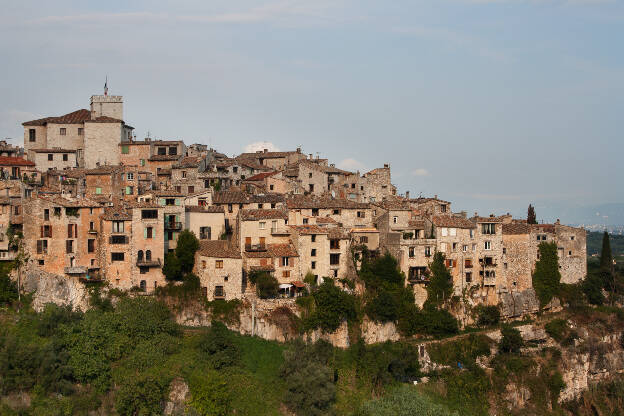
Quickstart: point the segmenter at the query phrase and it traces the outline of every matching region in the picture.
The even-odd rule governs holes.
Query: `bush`
[[[9,277],[7,273],[0,273],[0,305],[4,305],[11,304],[18,299],[17,285]]]
[[[545,325],[545,329],[548,335],[560,343],[562,341],[568,330],[567,321],[563,319],[556,319],[549,322]]]
[[[476,366],[476,359],[481,356],[489,356],[491,352],[490,347],[491,341],[487,336],[483,335],[470,334],[468,337],[448,342],[442,342],[435,344],[429,344],[428,350],[431,360],[437,363],[456,367],[459,362],[465,367],[470,368]]]
[[[432,305],[426,305],[422,312],[417,315],[416,332],[437,336],[443,336],[455,334],[459,331],[458,321],[446,310],[437,308]]]
[[[175,255],[179,261],[181,273],[183,276],[192,272],[195,264],[195,254],[199,247],[199,241],[191,230],[183,230],[178,236],[175,252]]]
[[[432,263],[429,267],[431,271],[430,283],[427,286],[427,303],[438,305],[442,304],[451,297],[453,289],[453,280],[449,270],[445,265],[445,255],[441,252],[435,252]]]
[[[259,297],[263,299],[272,298],[278,296],[279,284],[276,278],[271,275],[267,273],[261,273],[255,280],[256,290]]]
[[[211,327],[201,338],[199,346],[202,351],[207,354],[213,367],[218,370],[235,365],[240,361],[240,352],[238,348],[232,341],[230,332],[224,324],[217,321],[213,321]]]
[[[497,325],[500,321],[501,314],[498,306],[489,306],[479,305],[476,310],[477,314],[477,324],[482,327],[492,326]]]
[[[456,414],[450,412],[446,407],[434,403],[431,399],[417,391],[412,386],[402,385],[400,387],[379,399],[365,402],[354,415],[359,416],[409,416],[413,415],[424,416],[450,416]]]
[[[140,376],[130,378],[124,381],[116,393],[116,410],[121,415],[151,415],[162,414],[161,402],[164,398],[166,387],[156,378],[149,376]]]
[[[397,381],[404,382],[410,382],[416,379],[421,375],[419,361],[418,346],[403,342],[386,342],[382,344],[365,345],[361,338],[350,350],[354,357],[357,367],[358,376],[362,379],[368,380],[374,386],[383,386]]]
[[[322,354],[326,350],[323,345],[308,347],[298,341],[293,347],[284,353],[284,362],[280,371],[286,385],[286,393],[283,401],[290,409],[298,415],[327,415],[336,397],[336,388],[333,382],[334,372],[327,366],[328,354]]]
[[[356,308],[355,297],[343,291],[334,284],[333,280],[325,278],[324,282],[311,294],[314,300],[314,306],[313,310],[308,318],[304,320],[304,329],[314,329],[319,328],[324,332],[332,332],[336,330],[344,320],[351,321],[355,320],[357,315]]]
[[[506,325],[501,329],[501,333],[502,337],[499,344],[499,351],[506,353],[518,353],[524,344],[522,337],[518,329],[514,328],[510,326]]]
[[[164,263],[162,271],[168,281],[178,281],[182,280],[183,276],[182,272],[181,263],[179,259],[174,252],[170,252],[165,254]]]
[[[602,290],[603,290],[604,284],[601,277],[596,274],[589,274],[584,281],[582,287],[583,292],[586,297],[588,302],[593,305],[603,305],[605,301],[605,297]]]
[[[191,406],[199,415],[222,416],[230,414],[230,410],[231,396],[226,382],[221,374],[213,370],[201,372],[195,372],[190,378]]]
[[[83,314],[80,312],[74,312],[70,306],[59,306],[53,303],[45,304],[44,310],[38,315],[36,323],[37,327],[37,334],[42,337],[50,337],[56,334],[59,325],[76,323],[82,319]]]

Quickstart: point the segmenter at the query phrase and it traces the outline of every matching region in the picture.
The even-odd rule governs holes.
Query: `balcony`
[[[166,221],[165,224],[165,229],[170,230],[181,230],[182,228],[182,223],[180,222],[170,221]]]
[[[15,259],[16,255],[16,253],[11,251],[1,251],[0,254],[0,261],[11,261]]]
[[[496,286],[496,278],[494,277],[484,277],[483,281],[483,285],[486,286]]]
[[[71,275],[76,274],[86,274],[87,272],[87,267],[85,266],[70,266],[64,268],[64,272]]]
[[[250,252],[262,252],[266,251],[266,245],[262,244],[246,244],[245,247],[245,251]]]
[[[91,229],[87,231],[89,233],[87,234],[92,234],[97,235],[98,233],[98,231],[94,229]]]
[[[136,263],[137,267],[161,267],[161,259],[157,258],[159,259],[137,259]]]
[[[481,258],[483,259],[479,259],[479,262],[482,267],[490,267],[494,268],[497,267],[497,263],[491,258]]]

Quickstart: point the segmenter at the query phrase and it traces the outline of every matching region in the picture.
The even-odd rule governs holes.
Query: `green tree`
[[[314,310],[304,324],[311,329],[320,328],[325,332],[332,332],[336,330],[344,320],[351,321],[357,317],[355,297],[343,291],[335,285],[333,279],[325,279],[312,294],[314,301]]]
[[[16,283],[11,280],[7,272],[3,270],[0,274],[0,305],[9,305],[13,302],[18,299],[18,294],[17,287]]]
[[[561,277],[558,264],[557,245],[553,242],[541,242],[538,248],[539,252],[539,259],[536,263],[534,272],[532,276],[532,284],[542,307],[549,303],[552,299],[554,295],[558,293]]]
[[[170,252],[165,255],[164,263],[162,271],[168,281],[179,281],[183,280],[182,270],[180,261],[175,252]]]
[[[502,337],[499,343],[499,351],[506,353],[518,353],[522,347],[524,343],[521,335],[518,329],[512,327],[508,325],[506,325],[501,328],[501,333]]]
[[[190,389],[192,398],[190,405],[199,415],[206,416],[224,416],[230,414],[231,395],[229,391],[227,383],[222,375],[218,372],[214,370],[196,371],[190,378]]]
[[[611,272],[613,267],[612,253],[610,245],[610,240],[609,235],[606,230],[603,235],[602,244],[601,254],[600,259],[600,269],[603,271]]]
[[[427,302],[440,306],[451,296],[453,289],[453,282],[451,274],[447,267],[445,265],[445,255],[439,251],[434,254],[433,260],[429,267],[431,272],[430,282],[427,286]]]
[[[193,232],[184,229],[178,236],[176,249],[175,250],[175,254],[179,260],[181,272],[183,276],[192,272],[195,262],[195,255],[199,247],[199,241]]]
[[[261,272],[255,277],[254,282],[256,286],[256,291],[259,297],[264,299],[277,297],[279,288],[279,283],[275,277],[270,274],[266,272]]]
[[[161,402],[163,401],[166,388],[158,379],[151,376],[137,376],[130,377],[123,382],[116,393],[116,410],[121,415],[133,415],[148,416],[162,414]]]
[[[500,320],[500,310],[498,306],[492,305],[488,306],[480,305],[476,308],[477,314],[477,324],[482,327],[492,326],[498,324]]]
[[[527,223],[530,224],[537,224],[536,214],[535,211],[534,207],[530,204],[529,203],[527,214]]]
[[[240,358],[240,352],[238,348],[232,341],[230,332],[223,323],[213,320],[210,329],[201,337],[199,345],[200,349],[208,355],[213,367],[218,370],[237,364]]]

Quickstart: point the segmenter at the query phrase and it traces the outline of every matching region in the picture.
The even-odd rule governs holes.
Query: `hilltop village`
[[[0,162],[2,185],[0,228],[0,261],[12,261],[21,249],[27,255],[29,266],[46,273],[84,282],[105,281],[110,287],[150,293],[167,283],[163,271],[165,255],[175,249],[181,231],[190,229],[201,242],[196,254],[195,269],[206,299],[250,299],[257,296],[249,275],[260,270],[269,273],[279,281],[280,298],[297,297],[309,284],[332,278],[339,282],[353,278],[357,270],[357,253],[365,250],[373,255],[389,252],[396,258],[419,306],[426,300],[430,261],[436,252],[442,252],[453,279],[455,295],[468,294],[473,304],[499,305],[503,297],[531,289],[531,277],[541,242],[556,242],[562,283],[575,283],[586,276],[586,230],[559,224],[528,224],[526,220],[505,215],[454,213],[451,203],[436,196],[412,198],[409,193],[399,194],[392,183],[389,163],[365,173],[344,171],[327,160],[306,153],[300,148],[282,152],[263,150],[229,157],[203,144],[186,145],[182,140],[137,140],[123,116],[123,98],[106,94],[92,96],[89,109],[24,122],[24,149],[1,143]],[[15,235],[22,235],[20,244],[15,244]]]

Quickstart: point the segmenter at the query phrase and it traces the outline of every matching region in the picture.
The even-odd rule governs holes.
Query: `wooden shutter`
[[[40,226],[40,238],[43,238],[44,236],[44,226],[42,226],[44,225]]]

